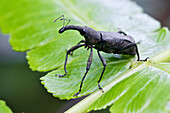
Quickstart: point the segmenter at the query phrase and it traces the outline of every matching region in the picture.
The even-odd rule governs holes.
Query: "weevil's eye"
[[[87,32],[86,31],[84,27],[81,32],[80,30],[80,34],[83,35]]]
[[[85,28],[83,28],[83,32],[86,32]]]
[[[59,33],[63,33],[65,31],[65,27],[62,27],[59,31]]]

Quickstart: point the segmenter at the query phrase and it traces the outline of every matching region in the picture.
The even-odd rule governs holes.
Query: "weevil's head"
[[[87,44],[91,45],[95,45],[96,44],[100,41],[101,41],[101,37],[99,32],[87,26],[84,26],[84,27],[80,32],[81,35],[84,36],[85,39]]]
[[[62,33],[67,30],[78,30],[80,33],[83,29],[83,26],[69,25],[65,26],[63,26],[59,31],[59,33]]]

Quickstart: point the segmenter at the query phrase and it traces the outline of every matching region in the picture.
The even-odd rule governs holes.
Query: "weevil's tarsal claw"
[[[150,58],[148,57],[144,60],[146,61]]]
[[[55,74],[55,76],[58,76],[58,74]]]
[[[136,60],[139,61],[146,61],[150,58],[148,56],[146,59],[142,60]]]
[[[79,92],[77,92],[77,93],[72,96],[78,96]]]
[[[98,85],[100,91],[101,89],[104,94],[104,91],[101,87],[99,83]]]
[[[62,75],[59,75],[59,78],[64,77],[66,74]]]
[[[66,76],[67,73],[66,73],[62,75],[56,74],[54,75],[59,76],[59,78]]]
[[[150,58],[148,56],[147,58],[142,61],[146,61]]]

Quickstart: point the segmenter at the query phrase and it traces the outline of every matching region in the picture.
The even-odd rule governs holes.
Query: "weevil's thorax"
[[[89,27],[85,26],[84,27],[84,28],[82,32],[79,33],[83,36],[84,36],[85,40],[86,40],[86,44],[89,45],[94,45],[101,41],[100,34],[99,32]]]

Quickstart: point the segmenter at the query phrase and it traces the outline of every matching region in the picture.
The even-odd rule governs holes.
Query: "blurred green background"
[[[25,53],[18,52],[12,51],[12,49],[8,42],[9,36],[9,35],[0,34],[0,99],[5,100],[14,113],[62,113],[76,103],[82,99],[82,98],[67,101],[65,100],[59,100],[58,98],[54,98],[50,92],[49,94],[40,82],[40,77],[45,75],[47,73],[43,73],[32,71],[29,67],[29,66],[25,57]],[[163,26],[167,26],[170,27],[170,0],[132,0],[134,1],[144,8],[144,12],[148,13],[150,15],[160,21]],[[104,110],[100,111],[95,111],[95,113],[109,113],[109,109]]]

